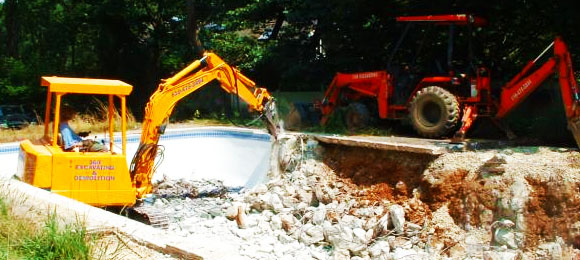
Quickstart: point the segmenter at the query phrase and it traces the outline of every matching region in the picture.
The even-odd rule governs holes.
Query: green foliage
[[[451,13],[474,13],[488,19],[489,25],[477,30],[476,53],[480,53],[476,60],[491,68],[495,84],[500,85],[516,74],[527,61],[534,58],[557,35],[561,35],[570,47],[575,68],[580,68],[580,39],[578,30],[580,21],[575,14],[575,2],[570,0],[554,2],[549,5],[540,0],[516,1],[439,1],[395,0],[386,2],[366,0],[197,0],[126,1],[108,0],[101,1],[37,0],[23,1],[7,0],[0,4],[0,68],[0,103],[33,103],[40,112],[43,100],[43,89],[38,87],[40,76],[51,75],[122,79],[134,85],[135,89],[128,102],[138,118],[148,98],[163,78],[167,78],[199,57],[188,26],[194,24],[202,47],[216,53],[261,85],[272,91],[321,91],[326,87],[335,73],[385,69],[391,51],[402,29],[394,20],[394,16]],[[428,55],[441,54],[445,40],[444,33],[431,34]],[[266,40],[257,40],[266,30],[271,30],[280,25],[278,33]],[[402,52],[402,56],[412,56],[412,51]],[[427,63],[432,59],[426,56],[421,59]],[[411,37],[418,40],[421,33]]]
[[[250,35],[244,35],[244,32],[232,32],[226,31],[226,32],[215,34],[204,33],[202,36],[205,40],[207,49],[211,50],[215,50],[216,53],[230,64],[235,64],[241,71],[252,71],[256,65],[262,58],[268,46],[258,44],[258,40]]]

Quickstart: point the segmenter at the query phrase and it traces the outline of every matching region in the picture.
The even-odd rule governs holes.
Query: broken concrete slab
[[[344,145],[347,146],[364,147],[382,150],[387,150],[408,152],[435,155],[440,155],[449,152],[449,144],[440,140],[433,140],[413,138],[397,137],[362,136],[343,136],[319,135],[313,134],[312,137],[323,143]]]

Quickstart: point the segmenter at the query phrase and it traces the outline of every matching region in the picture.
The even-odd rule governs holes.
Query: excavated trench
[[[379,150],[375,149],[358,147],[347,147],[339,145],[324,145],[324,149],[323,162],[340,178],[356,187],[360,191],[356,195],[359,199],[372,201],[372,203],[386,201],[397,203],[409,201],[422,185],[422,173],[432,161],[438,157],[432,155],[407,152],[400,152]],[[425,218],[430,216],[431,209],[426,204],[422,204],[412,211],[406,212],[409,217],[411,222],[422,225]]]
[[[561,152],[547,151],[532,153],[513,153],[508,150],[491,150],[450,154],[440,156],[335,145],[323,145],[322,161],[343,181],[352,184],[355,190],[354,194],[358,199],[399,204],[404,206],[408,222],[423,225],[432,218],[432,213],[445,206],[454,223],[466,232],[477,229],[489,231],[489,236],[482,243],[487,242],[491,245],[500,245],[491,235],[501,220],[511,220],[515,225],[511,229],[515,235],[512,242],[514,247],[528,251],[534,251],[540,244],[561,238],[566,244],[576,248],[580,248],[580,183],[577,176],[579,171],[578,152],[572,151]],[[447,248],[462,244],[459,239],[455,240],[447,238],[443,242]],[[440,229],[435,231],[435,236],[443,237],[448,230]],[[538,161],[538,157],[546,159]]]

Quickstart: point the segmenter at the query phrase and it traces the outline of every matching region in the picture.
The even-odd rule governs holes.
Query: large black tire
[[[349,104],[346,110],[345,117],[345,124],[348,130],[353,131],[361,129],[369,125],[370,119],[370,113],[368,109],[365,104],[355,102]]]
[[[460,112],[459,103],[454,95],[448,91],[440,87],[435,86],[431,86],[422,89],[417,92],[410,104],[410,118],[413,126],[419,135],[429,138],[439,138],[447,135],[456,128],[460,119]]]
[[[303,123],[302,119],[303,115],[301,115],[301,114],[295,106],[292,106],[289,113],[288,114],[285,118],[284,121],[284,128],[288,130],[298,130],[302,128],[303,127]]]
[[[290,130],[299,130],[303,128],[315,126],[320,124],[321,112],[315,108],[314,104],[308,103],[297,102],[292,104],[289,114],[285,117],[284,122],[284,128]]]

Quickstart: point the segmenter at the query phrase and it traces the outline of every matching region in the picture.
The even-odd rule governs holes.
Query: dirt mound
[[[578,193],[580,190],[580,183],[571,183],[561,180],[540,181],[535,179],[528,178],[527,181],[533,187],[533,191],[530,195],[527,205],[526,240],[527,245],[534,246],[543,239],[548,240],[554,240],[558,236],[562,237],[567,243],[573,244],[576,248],[580,248],[580,233],[577,231],[580,226],[580,197]]]
[[[579,248],[580,244],[580,153],[572,150],[528,147],[451,153],[437,157],[426,155],[333,145],[324,145],[323,161],[336,175],[338,180],[350,184],[355,198],[359,200],[396,203],[404,206],[408,221],[422,225],[431,222],[436,231],[434,240],[439,240],[446,248],[458,245],[465,249],[465,236],[460,236],[457,227],[468,233],[479,232],[477,236],[481,237],[477,245],[503,246],[535,256],[537,248],[554,241],[564,241],[562,247],[572,250],[570,246]],[[442,208],[450,218],[440,217]],[[433,217],[437,210],[439,217]],[[454,223],[440,223],[450,220]]]

